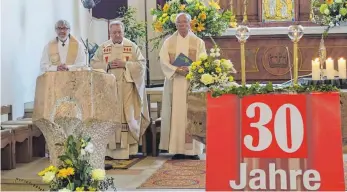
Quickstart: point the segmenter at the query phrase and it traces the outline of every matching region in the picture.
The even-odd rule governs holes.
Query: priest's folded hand
[[[111,69],[118,68],[124,68],[125,66],[125,62],[121,60],[117,59],[115,60],[110,63],[109,64],[109,65]]]
[[[180,74],[178,75],[186,76],[189,72],[189,71],[188,67],[179,67],[176,69],[176,73]]]
[[[68,71],[68,67],[64,64],[60,64],[62,65],[58,65],[57,70],[58,71]]]

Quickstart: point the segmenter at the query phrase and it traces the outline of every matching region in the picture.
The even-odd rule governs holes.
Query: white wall
[[[55,22],[60,19],[67,19],[71,24],[72,27],[71,34],[80,33],[84,25],[84,19],[80,19],[79,15],[83,15],[87,11],[80,7],[80,0],[5,0],[1,0],[1,90],[1,105],[6,105],[11,104],[13,107],[14,118],[22,116],[24,109],[24,103],[34,101],[36,79],[39,74],[39,64],[43,48],[47,42],[55,37],[54,26]],[[80,37],[80,35],[75,36]]]
[[[1,0],[1,105],[7,105],[11,104],[13,107],[14,118],[22,116],[24,109],[24,103],[34,101],[36,79],[39,74],[39,64],[43,48],[47,42],[55,37],[54,25],[57,20],[64,19],[70,22],[71,26],[71,34],[79,38],[88,38],[93,42],[100,44],[107,39],[108,31],[107,21],[103,20],[93,19],[91,28],[89,28],[90,15],[87,10],[83,7],[80,0]],[[158,51],[149,54],[151,76],[151,80],[164,79],[157,59]],[[138,9],[137,19],[144,20],[144,4],[145,0],[129,0],[128,4]],[[153,37],[154,33],[151,27],[152,17],[149,10],[156,6],[156,0],[147,0],[147,13],[149,24],[148,26],[149,38]],[[144,49],[143,53],[145,57]]]

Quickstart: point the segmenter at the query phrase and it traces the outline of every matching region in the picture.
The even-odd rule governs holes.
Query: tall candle
[[[327,79],[334,79],[335,75],[334,65],[334,61],[330,58],[329,57],[326,61],[326,65]]]
[[[339,78],[342,79],[347,79],[347,73],[346,64],[346,60],[342,58],[341,57],[338,61],[338,62]]]
[[[312,80],[320,80],[320,64],[318,59],[314,60],[312,60]]]

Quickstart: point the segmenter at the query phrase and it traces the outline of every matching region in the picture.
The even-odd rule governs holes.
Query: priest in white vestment
[[[87,67],[86,57],[83,44],[79,42],[76,38],[70,35],[70,25],[67,21],[63,20],[59,20],[55,25],[55,30],[57,34],[57,37],[50,41],[44,48],[41,59],[40,65],[41,73],[48,71],[72,71],[83,67]]]
[[[164,90],[163,97],[161,133],[159,149],[166,150],[171,154],[175,154],[172,159],[192,159],[197,160],[199,159],[199,155],[203,153],[203,144],[193,139],[186,133],[187,121],[187,92],[189,87],[189,83],[185,77],[189,71],[189,67],[177,67],[172,65],[178,55],[181,53],[189,57],[192,61],[196,61],[201,53],[206,53],[205,44],[203,40],[197,37],[194,33],[190,31],[190,26],[191,16],[185,13],[179,13],[176,18],[176,25],[177,31],[167,39],[165,40],[160,52],[160,61],[162,70],[165,76]]]
[[[95,69],[101,69],[115,75],[117,83],[117,100],[119,101],[122,127],[122,129],[116,129],[116,133],[110,136],[110,139],[107,147],[106,156],[110,157],[113,159],[129,159],[131,155],[136,155],[138,152],[138,146],[141,141],[141,137],[149,125],[149,116],[146,93],[145,92],[145,83],[146,61],[137,45],[124,37],[124,24],[119,21],[112,21],[109,26],[110,35],[111,39],[101,44],[91,61],[91,66]]]

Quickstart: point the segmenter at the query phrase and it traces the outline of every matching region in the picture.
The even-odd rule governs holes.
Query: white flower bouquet
[[[191,89],[212,88],[221,88],[234,85],[238,85],[234,81],[232,74],[237,72],[236,71],[231,61],[226,59],[219,59],[220,55],[220,49],[216,44],[210,51],[210,55],[204,54],[200,55],[198,60],[192,63],[189,72],[186,77],[190,82]]]
[[[347,0],[325,0],[323,4],[322,2],[318,0],[314,0],[313,3],[314,10],[320,14],[316,15],[315,14],[315,18],[316,22],[324,25],[328,26],[327,32],[328,31],[330,27],[331,28],[335,27],[347,22]]]

